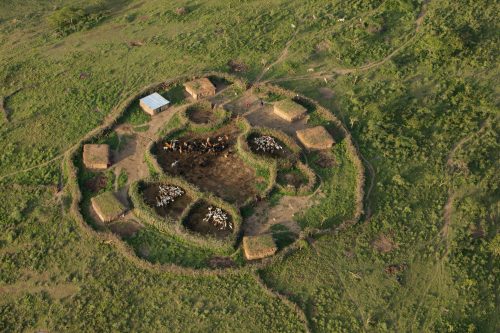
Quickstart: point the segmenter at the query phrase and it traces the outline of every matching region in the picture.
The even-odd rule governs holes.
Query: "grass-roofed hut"
[[[196,100],[204,97],[213,96],[216,94],[216,88],[208,78],[202,78],[184,83],[184,86],[187,92]]]
[[[126,208],[116,197],[112,192],[108,191],[101,194],[95,197],[91,198],[92,207],[97,215],[98,215],[102,222],[109,222],[119,218],[122,214],[126,212]]]
[[[243,236],[243,246],[244,254],[247,260],[253,260],[260,259],[274,255],[277,251],[277,247],[275,242],[271,234],[262,234],[264,235],[250,236]]]
[[[85,144],[83,148],[83,162],[86,168],[93,169],[104,169],[108,168],[111,164],[110,151],[109,145],[105,144]]]
[[[307,113],[307,109],[301,105],[295,102],[290,99],[284,99],[274,103],[273,108],[275,114],[289,122],[293,122],[298,120],[304,117]]]
[[[318,126],[314,127],[296,131],[297,137],[300,141],[307,149],[314,150],[323,150],[331,148],[335,144],[334,140],[328,131],[322,126]]]

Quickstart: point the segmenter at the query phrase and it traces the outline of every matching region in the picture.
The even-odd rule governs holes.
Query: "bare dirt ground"
[[[237,154],[235,146],[239,132],[237,127],[232,123],[210,134],[210,138],[216,138],[220,136],[228,136],[228,147],[223,151],[215,153],[190,152],[168,151],[162,149],[163,142],[157,143],[156,150],[158,162],[166,173],[176,176],[181,176],[199,188],[203,191],[211,192],[229,202],[239,205],[246,201],[249,198],[255,197],[258,193],[255,185],[258,180],[253,169],[244,163]],[[188,141],[198,139],[206,139],[207,135],[198,135],[190,134],[178,139],[181,141]],[[212,139],[213,143],[217,139]]]
[[[277,205],[271,207],[267,201],[261,201],[256,205],[254,214],[245,220],[243,227],[244,233],[248,235],[256,235],[269,232],[271,226],[275,224],[280,224],[284,225],[293,232],[298,233],[302,230],[294,219],[295,214],[311,206],[317,192],[308,196],[285,196],[281,198]],[[274,114],[272,104],[266,103],[262,106],[258,97],[249,90],[240,98],[233,101],[225,106],[227,110],[231,111],[235,114],[246,118],[252,126],[266,127],[278,129],[289,135],[300,145],[300,143],[296,136],[296,131],[310,127],[307,123],[307,117],[292,123],[285,120]]]
[[[127,194],[129,185],[137,180],[149,177],[149,169],[144,159],[144,155],[150,142],[155,140],[159,131],[181,107],[172,107],[163,112],[157,114],[151,117],[151,120],[147,123],[148,127],[147,131],[143,132],[135,132],[132,126],[125,124],[120,125],[115,128],[115,131],[118,135],[120,139],[125,141],[118,151],[113,151],[113,157],[114,165],[112,166],[117,177],[121,170],[125,171],[128,177],[126,186],[117,193],[120,200],[128,205],[128,200],[124,200]]]
[[[193,122],[199,124],[206,124],[212,122],[216,120],[216,118],[214,114],[211,109],[205,108],[196,108],[194,109],[188,109],[187,113],[187,117]]]
[[[257,235],[269,232],[271,227],[276,224],[281,224],[287,227],[291,231],[297,234],[300,234],[301,229],[297,222],[294,219],[295,215],[300,212],[303,211],[312,205],[312,201],[310,196],[284,196],[277,205],[271,207],[267,201],[261,201],[256,205],[254,214],[245,220],[243,227],[245,235]]]
[[[291,123],[274,114],[272,103],[265,103],[261,106],[259,98],[249,90],[242,97],[233,101],[225,106],[227,110],[232,112],[237,115],[245,117],[252,126],[266,127],[278,129],[296,139],[295,131],[309,127],[312,127],[307,125],[307,116],[300,120]]]
[[[277,183],[283,186],[297,190],[298,189],[303,185],[305,185],[307,181],[307,178],[303,175],[296,172],[290,172],[278,172],[277,179]]]

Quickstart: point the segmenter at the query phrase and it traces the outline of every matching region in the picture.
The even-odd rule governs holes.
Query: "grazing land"
[[[498,4],[490,1],[413,0],[253,1],[167,1],[93,0],[89,2],[29,0],[21,2],[0,1],[0,296],[0,331],[10,332],[422,332],[498,332],[500,307],[499,288],[500,264],[499,205],[499,119]],[[216,153],[182,152],[163,148],[174,140],[193,142],[227,136],[227,147]],[[307,149],[295,132],[321,126],[336,143],[321,150]],[[168,109],[151,116],[140,109],[139,98],[156,91],[171,102]],[[83,158],[84,144],[108,145],[107,158],[95,168],[86,168]],[[285,99],[301,105],[300,115],[292,123],[274,112],[274,105]],[[205,76],[215,88],[194,100],[182,84]],[[284,150],[263,153],[253,139],[271,136]],[[93,209],[92,198],[100,198],[110,220],[103,222]],[[160,192],[160,184],[182,189],[182,195]],[[248,260],[247,252],[264,259]]]

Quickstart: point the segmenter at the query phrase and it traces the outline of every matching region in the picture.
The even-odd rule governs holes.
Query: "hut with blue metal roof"
[[[139,105],[145,112],[151,115],[154,115],[160,112],[165,110],[170,105],[169,101],[159,94],[155,92],[155,93],[152,94],[140,99]]]

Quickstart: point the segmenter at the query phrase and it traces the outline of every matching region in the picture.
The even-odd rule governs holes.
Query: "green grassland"
[[[156,1],[96,0],[90,1],[0,1],[0,99],[4,102],[0,122],[0,331],[179,332],[497,332],[499,327],[500,240],[498,235],[499,187],[498,69],[498,3],[487,1],[356,0],[260,1]],[[84,135],[102,123],[118,103],[148,84],[181,75],[211,70],[228,71],[230,59],[246,64],[248,70],[237,74],[252,83],[267,65],[271,67],[262,78],[316,100],[333,112],[345,123],[360,151],[366,171],[365,216],[348,229],[307,238],[285,256],[279,256],[266,265],[219,271],[166,268],[150,264],[139,265],[115,246],[85,232],[69,213],[70,197],[57,189],[66,182],[62,158]],[[302,214],[310,225],[336,224],[349,215],[350,199],[345,186],[352,181],[352,168],[340,149],[335,160],[348,168],[320,171],[325,192],[340,204],[336,208],[326,200]],[[199,267],[208,253],[165,246],[169,243],[143,229],[136,237],[151,238],[150,260]],[[132,109],[126,121],[138,126],[147,119]],[[376,244],[382,236],[390,240],[390,249],[384,252]],[[385,272],[391,264],[403,268],[393,274]]]

